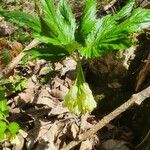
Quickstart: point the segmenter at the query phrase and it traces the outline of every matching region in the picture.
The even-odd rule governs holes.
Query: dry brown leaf
[[[79,130],[79,126],[75,123],[77,122],[73,122],[71,126],[71,130],[72,136],[74,139],[78,136]]]
[[[31,104],[37,95],[37,91],[38,92],[40,86],[38,82],[37,83],[37,79],[35,75],[32,76],[32,77],[28,79],[26,89],[22,92],[18,94],[19,96],[18,102],[19,102],[23,103],[21,102],[28,103],[30,102]]]
[[[38,104],[42,104],[46,105],[51,108],[57,107],[56,106],[59,101],[52,97],[50,93],[51,91],[50,87],[48,86],[43,86],[39,92],[38,99],[37,97],[36,103]]]
[[[55,68],[55,70],[60,71],[63,67],[63,65],[62,64],[58,62],[59,63],[56,63],[54,64]]]
[[[63,100],[66,93],[66,92],[61,91],[58,89],[52,89],[51,91],[51,95],[56,98],[60,100]]]
[[[90,123],[88,121],[89,118],[91,118],[93,117],[88,114],[84,114],[86,115],[82,115],[81,118],[80,132],[82,132],[92,127],[93,125]]]
[[[123,141],[111,139],[110,139],[106,141],[102,144],[102,146],[104,149],[105,150],[130,150],[128,146],[127,145],[128,143]]]
[[[61,72],[61,76],[65,75],[66,73],[67,72],[71,70],[75,70],[76,68],[76,64],[77,64],[75,60],[71,58],[67,57],[69,58],[67,58],[64,60],[63,61],[63,67]]]
[[[0,17],[0,36],[2,36],[11,35],[13,32],[14,34],[14,32],[16,29],[16,27],[11,23],[4,21],[4,18],[2,17]]]
[[[81,143],[81,145],[80,150],[92,150],[93,146],[91,142],[89,141],[91,140],[87,140]]]
[[[12,42],[9,42],[9,45],[12,50],[18,52],[18,53],[22,51],[24,48],[24,46],[20,43],[16,41]]]
[[[140,89],[146,78],[150,76],[150,52],[149,54],[146,61],[144,65],[140,71],[138,75],[136,80],[137,80],[135,88],[135,91],[138,91]]]
[[[34,74],[37,74],[40,70],[43,65],[46,64],[46,61],[42,59],[43,60],[37,60],[34,68]]]
[[[52,124],[54,125],[50,125],[52,126],[47,128],[43,127],[42,127],[39,134],[39,138],[47,142],[47,150],[58,150],[58,148],[55,144],[55,139],[58,133],[59,129],[56,123]]]
[[[14,145],[13,150],[22,150],[24,145],[24,139],[22,135],[18,134],[17,136],[19,141],[19,144]]]
[[[69,89],[68,90],[67,86],[64,85],[64,80],[62,80],[57,77],[55,77],[52,82],[51,85],[52,88],[51,93],[52,96],[60,99],[63,99],[66,93]]]
[[[50,111],[49,116],[54,115],[59,115],[67,112],[69,111],[65,108],[64,108],[62,103],[58,103],[60,104],[57,104],[57,106],[53,107],[54,108]]]
[[[65,83],[63,82],[65,81],[57,77],[55,77],[52,82],[51,85],[52,85],[52,89],[56,89],[55,88],[59,89],[64,92],[67,92],[68,90],[68,88],[64,85]]]
[[[17,95],[19,95],[18,103],[17,101],[18,104],[24,103],[28,103],[33,101],[34,97],[34,91],[30,89],[27,89],[25,90]]]
[[[115,80],[110,83],[108,83],[108,87],[113,89],[117,89],[122,87],[122,86],[116,78]]]
[[[87,139],[87,140],[82,142],[80,148],[80,150],[93,150],[93,147],[100,142],[99,141],[99,140],[97,136],[96,135],[94,136],[89,139]]]

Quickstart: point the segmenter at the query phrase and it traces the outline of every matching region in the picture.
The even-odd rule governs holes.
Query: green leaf
[[[119,20],[123,18],[128,16],[128,14],[129,16],[132,11],[135,3],[135,0],[128,0],[128,2],[118,13],[114,16],[116,20]]]
[[[10,124],[9,122],[8,128],[10,132],[12,137],[15,137],[18,132],[20,128],[19,124],[15,122],[11,122]]]
[[[75,19],[71,11],[71,10],[67,4],[66,1],[62,0],[61,0],[58,5],[58,9],[56,11],[53,1],[46,0],[42,0],[42,3],[45,15],[45,22],[49,28],[50,31],[54,31],[52,32],[53,38],[53,40],[57,41],[57,45],[68,45],[68,44],[73,42],[74,40],[74,35],[76,26],[75,21]],[[49,39],[49,43],[53,44],[52,38],[50,41]]]
[[[0,121],[0,140],[3,140],[4,138],[5,132],[7,128],[7,126],[6,122],[2,121]]]
[[[0,86],[4,86],[2,87],[6,89],[4,90],[10,94],[15,93],[19,91],[21,91],[26,88],[27,82],[26,78],[22,77],[18,75],[14,75],[16,76],[12,76],[14,77],[10,79],[1,79],[0,82]]]
[[[41,42],[46,43],[44,44],[49,44],[50,43],[57,46],[57,45],[61,45],[62,46],[61,42],[57,39],[46,36],[38,34],[39,33],[35,33],[34,32],[33,37]]]
[[[7,103],[7,99],[5,97],[5,92],[3,88],[1,86],[0,88],[0,108],[1,118],[3,116],[4,117],[8,116],[9,112],[9,109]]]
[[[38,34],[41,36],[47,36],[49,38],[54,38],[52,39],[56,41],[57,40],[59,42],[57,38],[58,34],[58,31],[55,31],[55,29],[53,26],[52,28],[48,19],[44,18],[41,16],[39,16],[40,20],[41,28],[41,32],[39,33],[35,33]]]
[[[133,11],[131,16],[121,24],[118,27],[116,31],[116,32],[120,31],[118,32],[122,31],[120,30],[125,31],[131,33],[135,32],[139,32],[144,29],[150,27],[150,10],[148,9],[138,8]]]
[[[59,33],[59,17],[56,12],[55,10],[54,1],[52,0],[41,0],[42,7],[44,12],[44,16],[45,14],[44,19],[42,15],[41,17],[40,15],[40,18],[43,18],[43,19],[40,19],[42,27],[42,31],[41,34],[43,34],[43,31],[46,26],[47,30],[48,28],[47,33],[51,34],[50,35],[50,37],[57,38],[57,37]]]
[[[52,25],[57,25],[58,23],[58,19],[57,14],[55,10],[54,1],[52,0],[41,0],[42,5],[45,16],[46,19],[50,19],[51,17],[50,23],[54,24]],[[57,29],[57,26],[56,27]]]
[[[24,61],[28,61],[28,59],[31,60],[38,58],[41,59],[49,60],[53,62],[57,62],[63,59],[67,56],[69,55],[67,51],[63,48],[51,45],[50,45],[46,48],[36,48],[26,51],[27,56],[22,60]],[[26,58],[29,56],[30,56],[30,58]]]
[[[10,62],[12,58],[9,51],[10,50],[4,49],[2,50],[1,50],[0,54],[2,58],[2,64],[6,65]]]
[[[131,14],[131,16],[122,22],[121,23],[117,22],[117,21],[114,16],[108,15],[102,18],[97,20],[96,26],[91,33],[90,33],[85,41],[86,41],[86,45],[79,50],[80,53],[87,58],[95,57],[100,56],[109,52],[110,51],[115,50],[119,50],[129,48],[132,44],[131,37],[130,39],[130,34],[141,31],[145,28],[149,27],[150,25],[150,10],[146,9],[138,8],[139,9],[135,9]]]
[[[8,115],[9,109],[8,110],[7,100],[3,99],[5,100],[0,100],[0,111],[6,115]]]
[[[0,112],[0,120],[4,119],[4,116],[2,112]]]
[[[96,0],[90,1],[92,0],[86,0],[85,5],[84,11],[79,24],[78,32],[77,36],[78,40],[82,42],[92,30],[94,28],[96,21]]]
[[[24,12],[18,11],[14,11],[10,12],[6,11],[0,11],[0,16],[2,16],[6,18],[8,20],[18,24],[19,25],[24,26],[22,25],[26,25],[33,29],[35,31],[40,32],[40,24],[38,19],[35,15],[34,17],[31,15]]]
[[[0,6],[0,11],[3,11],[3,5]]]
[[[27,84],[28,83],[26,79],[22,78],[22,80],[19,76],[18,79],[18,80],[17,79],[16,77],[16,81],[17,81],[19,81],[17,82],[15,82],[14,85],[15,92],[21,91],[26,88]]]
[[[116,29],[117,23],[114,18],[110,15],[107,15],[101,19],[97,19],[96,25],[95,26],[91,33],[88,36],[85,41],[86,45],[83,48],[79,49],[79,52],[84,56],[87,58],[96,57],[102,55],[104,51],[105,52],[111,50],[112,46],[114,46],[113,43],[116,45],[119,43],[117,41],[117,44],[115,43],[118,35],[114,34],[113,33],[115,27]],[[100,49],[101,46],[102,48],[102,44],[104,49]],[[120,35],[119,36],[120,38]],[[106,49],[107,48],[109,49]]]
[[[45,17],[44,18],[45,22],[49,28],[49,30],[53,32],[53,35],[56,37],[52,37],[56,39],[57,37],[59,40],[58,35],[59,37],[61,33],[62,35],[62,27],[60,26],[60,22],[62,22],[58,19],[60,19],[59,15],[57,14],[55,9],[54,2],[53,0],[41,0],[42,5]]]
[[[66,0],[60,0],[59,5],[57,11],[58,15],[60,16],[59,20],[61,28],[62,32],[63,30],[64,37],[62,36],[63,37],[59,36],[61,37],[59,38],[65,38],[66,43],[72,43],[70,42],[74,41],[75,37],[74,36],[76,28],[76,24],[74,15],[72,13],[71,9],[68,5]]]
[[[4,91],[4,88],[2,86],[0,81],[0,101],[5,99],[5,91]],[[0,80],[1,81],[1,80]],[[3,80],[2,81],[3,81]]]

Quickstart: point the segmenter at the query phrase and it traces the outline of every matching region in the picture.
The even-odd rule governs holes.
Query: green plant
[[[0,142],[7,140],[11,142],[12,141],[16,138],[16,134],[18,133],[20,128],[18,123],[14,122],[9,122],[7,119],[7,118],[9,115],[9,109],[7,103],[7,99],[5,97],[5,92],[4,87],[3,89],[0,85]]]
[[[0,86],[4,87],[2,88],[6,90],[4,91],[9,95],[14,93],[19,92],[26,88],[27,84],[27,82],[26,78],[22,77],[19,76],[19,75],[15,75],[12,77],[11,75],[9,79],[0,79]]]
[[[2,49],[4,50],[1,50],[0,54],[1,58],[1,62],[3,65],[7,65],[11,60],[12,58],[9,52],[10,51],[6,49]]]
[[[27,25],[33,29],[33,37],[44,43],[46,48],[33,48],[26,53],[31,55],[31,59],[42,58],[57,61],[63,59],[68,56],[73,57],[77,62],[77,77],[75,82],[65,97],[65,104],[69,109],[71,111],[79,115],[83,113],[90,112],[96,107],[96,102],[95,102],[91,91],[87,83],[85,82],[81,64],[81,56],[87,58],[92,58],[100,56],[109,52],[113,50],[122,50],[127,48],[132,45],[131,33],[140,32],[145,28],[150,27],[150,10],[141,8],[133,8],[135,0],[131,0],[116,14],[112,15],[110,14],[98,19],[96,15],[96,0],[85,0],[85,6],[84,11],[81,17],[79,23],[75,18],[66,0],[60,0],[56,7],[53,0],[41,0],[42,8],[43,12],[41,15],[39,12],[40,8],[37,9],[37,16],[32,16],[23,12],[18,11],[8,12],[1,10],[0,13],[3,16],[7,19],[12,21],[20,25]]]

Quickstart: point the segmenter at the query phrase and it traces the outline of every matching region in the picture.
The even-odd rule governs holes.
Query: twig
[[[138,149],[143,143],[144,145],[144,143],[148,138],[149,136],[150,138],[150,129],[144,138],[135,148],[136,149]]]
[[[133,105],[135,104],[140,105],[143,101],[149,97],[150,97],[150,86],[140,92],[136,94],[133,94],[131,98],[126,102],[120,106],[112,112],[103,118],[95,125],[93,127],[87,131],[79,135],[79,139],[75,141],[70,142],[67,146],[60,150],[69,150],[79,144],[83,141],[87,139],[93,135],[99,130],[103,128],[105,126],[111,121],[114,119],[129,108]]]
[[[145,80],[148,75],[149,75],[150,61],[150,51],[149,54],[145,64],[144,65],[144,66],[140,71],[137,77],[137,81],[135,89],[136,93],[141,87],[141,86]]]
[[[20,54],[11,61],[5,69],[3,69],[3,70],[0,74],[0,78],[4,77],[2,76],[7,76],[14,68],[17,64],[18,66],[18,64],[20,61],[25,55],[25,54],[26,53],[22,52]],[[34,39],[29,45],[25,47],[24,51],[25,51],[29,50],[34,47],[38,45],[39,43],[40,42]]]
[[[112,0],[109,4],[105,5],[104,8],[105,11],[112,7],[117,1],[118,0]]]

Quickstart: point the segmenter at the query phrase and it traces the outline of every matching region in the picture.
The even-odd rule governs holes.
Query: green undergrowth
[[[9,107],[7,99],[7,96],[9,96],[14,93],[21,91],[25,88],[27,84],[27,80],[23,78],[18,76],[15,76],[9,79],[0,79],[0,142],[4,142],[7,141],[12,143],[13,144],[19,143],[18,142],[17,134],[21,131],[22,132],[18,123],[14,121],[13,122],[9,122],[8,120],[9,116]]]

